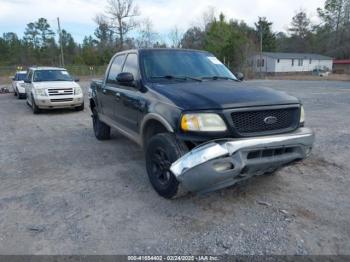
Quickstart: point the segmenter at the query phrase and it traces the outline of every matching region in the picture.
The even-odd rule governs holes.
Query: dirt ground
[[[266,80],[293,80],[312,81],[350,81],[350,75],[348,74],[330,74],[329,76],[319,77],[321,76],[307,75],[296,75],[276,76],[272,76],[266,77]]]
[[[171,201],[159,197],[152,188],[146,174],[143,153],[134,143],[114,132],[110,141],[100,142],[94,138],[89,109],[79,112],[67,110],[49,111],[34,116],[24,100],[18,100],[11,94],[0,94],[0,254],[312,254],[350,254],[350,105],[350,83],[329,81],[246,81],[249,85],[269,87],[288,92],[300,98],[305,104],[307,126],[313,127],[318,137],[311,158],[283,169],[274,176],[260,176],[239,185],[205,195],[189,195],[183,198]],[[86,91],[88,82],[80,82]]]

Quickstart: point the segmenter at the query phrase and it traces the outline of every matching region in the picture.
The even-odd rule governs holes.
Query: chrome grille
[[[74,93],[74,92],[73,88],[57,88],[55,89],[48,89],[48,95],[51,96],[70,95],[73,95]]]
[[[291,131],[297,128],[299,124],[300,111],[299,107],[294,107],[292,108],[273,109],[267,110],[245,111],[239,112],[235,112],[231,113],[231,117],[233,122],[233,127],[236,133],[242,136],[246,136],[259,134],[263,135],[270,134],[275,134],[280,132]],[[271,118],[275,120],[272,123],[266,120]]]

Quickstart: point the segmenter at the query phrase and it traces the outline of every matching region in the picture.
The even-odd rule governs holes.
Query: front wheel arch
[[[90,107],[92,111],[93,109],[96,105],[95,101],[93,100],[95,99],[90,98]]]
[[[141,142],[144,149],[147,145],[147,144],[151,138],[158,134],[165,133],[172,133],[164,124],[159,121],[154,119],[150,119],[145,124],[142,129],[141,137],[142,141]]]

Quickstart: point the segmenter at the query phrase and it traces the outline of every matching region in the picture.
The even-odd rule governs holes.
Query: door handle
[[[121,96],[122,95],[118,92],[115,94],[116,100],[120,100]]]

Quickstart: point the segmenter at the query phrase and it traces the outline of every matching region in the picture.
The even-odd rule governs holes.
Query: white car
[[[84,109],[84,99],[82,89],[73,79],[69,74],[66,69],[53,67],[33,67],[28,70],[27,78],[24,80],[28,105],[31,106],[34,114],[39,113],[41,109],[75,108],[76,110],[80,111]]]
[[[27,73],[27,71],[18,71],[12,79],[12,86],[14,93],[14,95],[18,97],[18,99],[25,98],[26,93],[25,90],[25,86],[24,81],[26,77]]]

